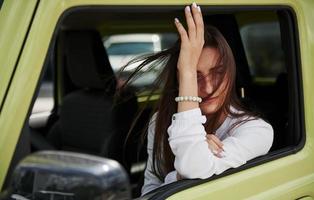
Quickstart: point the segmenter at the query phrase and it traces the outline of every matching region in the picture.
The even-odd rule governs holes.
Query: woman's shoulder
[[[248,116],[244,118],[242,124],[240,121],[239,127],[243,128],[256,127],[262,127],[270,129],[272,129],[272,125],[263,119],[259,117],[253,116]]]
[[[236,138],[240,141],[245,145],[255,150],[253,151],[258,151],[262,152],[258,155],[263,155],[267,153],[270,149],[273,143],[274,137],[274,131],[272,125],[262,118],[261,117],[253,116],[246,115],[246,116],[239,118],[237,118],[233,119],[235,124],[238,124],[232,128],[228,135]]]
[[[242,140],[258,141],[267,147],[265,151],[265,152],[269,150],[269,149],[272,145],[274,137],[274,131],[271,125],[267,122],[261,118],[257,117],[247,116],[247,118],[243,120],[245,121],[235,122],[238,123],[238,124],[232,128],[229,132],[229,136],[232,136]]]
[[[243,114],[242,116],[238,117],[234,117],[230,116],[231,122],[236,129],[245,129],[254,127],[259,128],[264,128],[272,132],[273,130],[272,125],[260,116],[256,115],[245,114],[245,112],[243,111],[235,110],[237,109],[233,108],[233,111],[238,114]]]

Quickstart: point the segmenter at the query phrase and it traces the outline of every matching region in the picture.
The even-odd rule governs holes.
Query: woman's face
[[[198,95],[202,98],[202,102],[200,104],[200,108],[203,114],[208,115],[215,113],[221,106],[225,99],[226,93],[226,89],[227,79],[223,72],[224,70],[219,62],[219,53],[217,49],[209,47],[204,47],[200,56],[197,68],[198,91]],[[219,81],[223,78],[221,84],[216,86],[217,90],[212,94],[215,88],[214,84],[217,80],[219,84]]]

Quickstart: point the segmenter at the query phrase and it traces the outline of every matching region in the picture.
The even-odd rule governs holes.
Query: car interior
[[[126,170],[130,178],[132,189],[133,197],[139,197],[143,182],[145,165],[147,157],[145,132],[149,119],[155,111],[155,105],[159,98],[146,98],[149,91],[140,92],[131,87],[126,87],[118,97],[116,96],[118,85],[118,74],[114,73],[106,49],[103,44],[103,37],[115,34],[138,33],[177,33],[173,21],[174,17],[178,17],[183,21],[183,6],[166,6],[120,7],[82,7],[70,9],[63,14],[59,21],[49,48],[41,76],[33,100],[34,105],[45,77],[48,72],[52,75],[51,83],[53,87],[52,96],[54,104],[50,111],[43,114],[37,113],[33,114],[31,107],[22,132],[20,138],[10,170],[20,159],[33,152],[41,150],[63,150],[90,154],[113,159],[119,162]],[[296,93],[288,89],[293,83],[290,73],[292,64],[288,65],[289,57],[288,51],[282,53],[280,60],[285,64],[270,78],[257,78],[253,72],[249,56],[250,52],[245,47],[240,31],[242,27],[257,23],[277,23],[281,30],[288,26],[285,22],[286,16],[283,11],[266,8],[262,10],[230,8],[209,8],[203,7],[204,23],[216,26],[223,34],[231,47],[236,61],[237,71],[236,87],[242,102],[250,108],[261,113],[264,118],[273,126],[275,135],[274,142],[269,155],[264,156],[264,163],[271,159],[271,157],[285,148],[293,146],[299,142],[300,136],[293,133],[295,117],[292,113],[297,113],[294,107]],[[185,188],[198,183],[180,181],[178,183],[163,187],[159,190],[165,192],[165,188]],[[290,39],[279,30],[279,50],[292,48],[283,46],[285,41]],[[228,171],[218,177],[229,173]]]

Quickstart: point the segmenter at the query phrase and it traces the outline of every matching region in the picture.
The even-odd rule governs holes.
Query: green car
[[[269,153],[256,158],[237,168],[232,168],[206,179],[186,179],[162,186],[141,197],[145,166],[147,159],[146,149],[147,137],[142,137],[159,97],[159,88],[154,88],[154,79],[163,67],[159,65],[143,71],[136,82],[123,90],[117,100],[116,91],[133,71],[120,72],[112,69],[112,57],[122,58],[126,55],[142,56],[144,52],[155,52],[147,45],[129,38],[108,52],[105,45],[107,40],[116,36],[141,34],[157,36],[161,50],[170,47],[178,38],[173,22],[174,17],[184,20],[184,7],[192,2],[186,1],[68,0],[1,0],[0,5],[0,173],[1,199],[189,199],[314,199],[314,97],[311,93],[314,82],[314,14],[314,0],[204,0],[197,2],[202,8],[205,23],[214,25],[222,32],[232,49],[237,67],[236,87],[243,103],[258,111],[274,128],[274,142]]]

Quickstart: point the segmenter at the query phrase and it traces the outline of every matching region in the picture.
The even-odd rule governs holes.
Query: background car
[[[161,50],[161,37],[157,34],[122,34],[120,35],[113,35],[108,37],[104,40],[104,44],[107,50],[107,51],[111,65],[114,71],[120,70],[122,66],[126,65],[131,59],[144,54],[149,54],[157,52]],[[135,63],[131,65],[125,70],[132,70],[137,67],[140,63]]]

